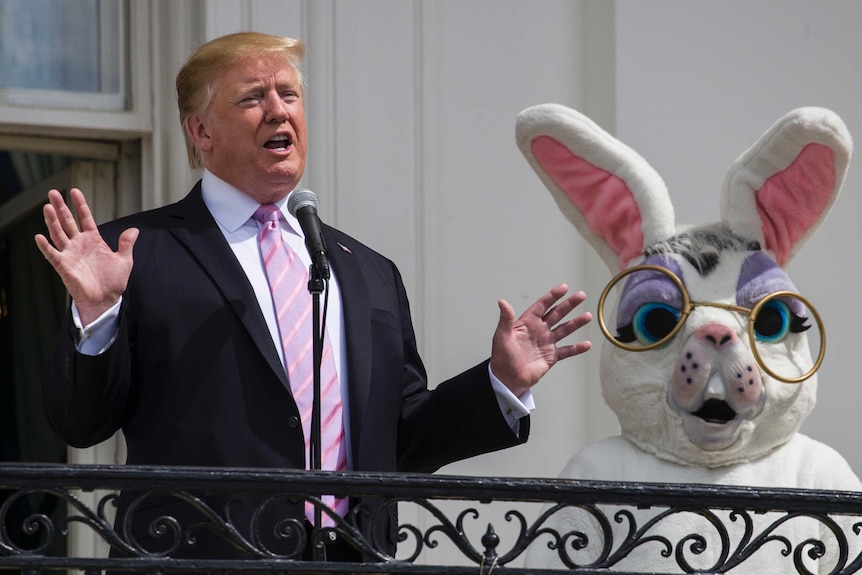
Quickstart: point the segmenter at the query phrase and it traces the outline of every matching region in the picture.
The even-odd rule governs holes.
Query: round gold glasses
[[[698,307],[714,307],[747,315],[747,329],[751,350],[758,365],[773,378],[788,383],[799,383],[809,378],[819,369],[825,356],[826,342],[825,331],[819,313],[805,297],[791,291],[776,291],[761,299],[751,308],[716,302],[693,302],[681,279],[664,267],[646,264],[626,269],[615,276],[603,290],[598,305],[598,322],[603,335],[612,343],[621,349],[637,352],[648,351],[662,347],[677,335],[694,309]],[[606,319],[609,293],[623,280],[628,312],[624,320],[617,320],[619,333],[615,335],[610,332]]]

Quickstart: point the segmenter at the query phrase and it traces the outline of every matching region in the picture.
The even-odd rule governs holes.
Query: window
[[[0,5],[0,105],[117,111],[131,110],[128,76],[128,0],[4,0]]]

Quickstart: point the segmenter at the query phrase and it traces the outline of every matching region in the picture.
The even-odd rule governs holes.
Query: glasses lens
[[[756,306],[751,315],[753,344],[762,366],[775,377],[784,381],[797,382],[808,378],[816,371],[822,358],[825,344],[822,327],[817,314],[806,300],[796,294],[781,293],[771,295]]]
[[[663,345],[673,334],[683,319],[684,296],[674,276],[662,268],[633,268],[628,275],[618,277],[604,290],[607,295],[601,302],[602,307],[599,311],[607,329],[605,334],[612,342],[621,347],[634,350],[650,349]],[[617,289],[616,293],[611,291],[613,287]],[[614,301],[614,295],[619,296]]]

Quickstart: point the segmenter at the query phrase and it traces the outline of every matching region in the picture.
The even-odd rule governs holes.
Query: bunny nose
[[[720,350],[729,345],[733,344],[737,341],[737,337],[734,331],[726,325],[711,323],[703,326],[696,331],[695,336],[701,341],[712,345],[715,349]]]

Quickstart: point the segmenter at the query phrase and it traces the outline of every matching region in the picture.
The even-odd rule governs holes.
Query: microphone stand
[[[322,470],[321,421],[321,367],[323,347],[320,312],[320,296],[324,288],[324,280],[317,266],[313,262],[309,269],[309,275],[308,290],[312,297],[313,389],[313,401],[309,461],[311,470]],[[321,537],[313,541],[313,556],[316,561],[326,561],[326,549]],[[322,511],[319,506],[315,506],[315,522],[313,532],[317,532],[320,528],[322,521]],[[322,497],[322,493],[317,495]]]

